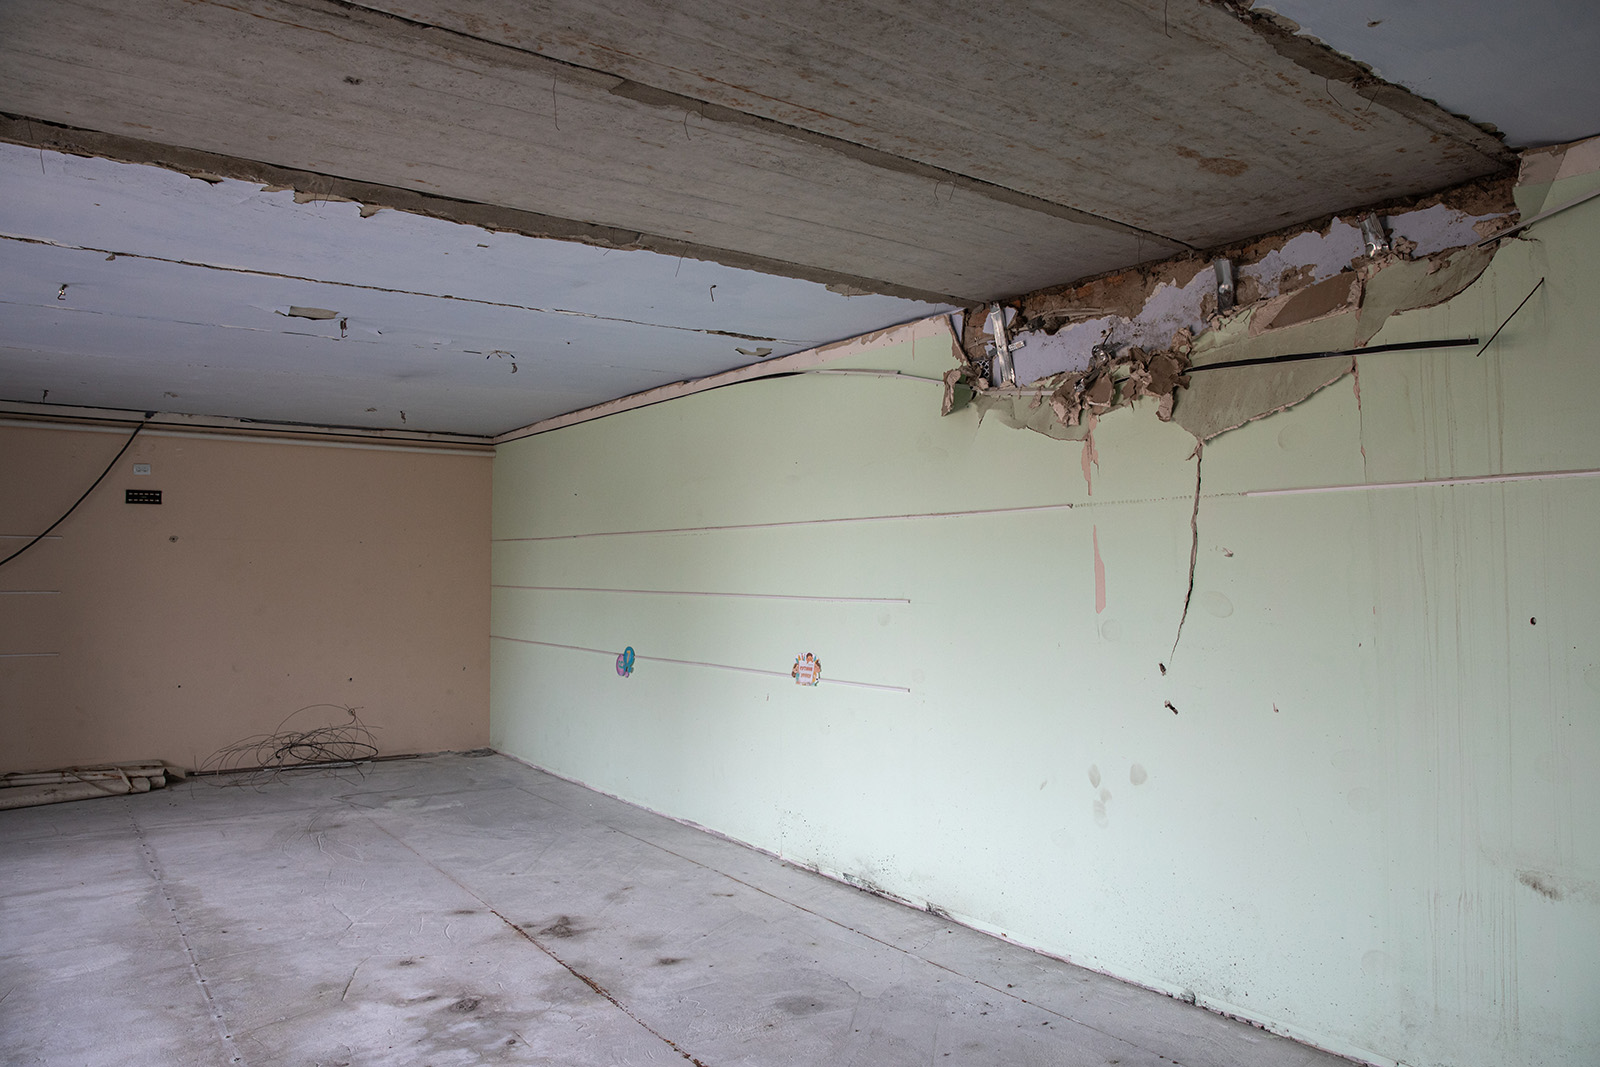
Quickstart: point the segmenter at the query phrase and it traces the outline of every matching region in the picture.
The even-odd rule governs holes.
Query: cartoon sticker
[[[808,652],[796,657],[792,672],[792,676],[798,685],[815,686],[821,681],[821,661],[812,653]]]
[[[634,668],[636,657],[635,650],[630,646],[617,656],[616,663],[616,671],[618,675],[625,678],[631,676]]]

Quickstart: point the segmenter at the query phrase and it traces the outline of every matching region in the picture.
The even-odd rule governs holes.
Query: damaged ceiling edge
[[[1323,226],[1288,230],[1227,247],[1238,302],[1219,312],[1214,262],[1192,253],[1020,297],[1008,305],[1017,313],[1004,332],[1020,372],[1022,352],[1046,373],[1016,373],[1018,386],[988,381],[995,347],[983,315],[966,313],[954,370],[947,372],[943,414],[970,404],[1014,428],[1029,429],[1060,440],[1084,441],[1087,457],[1099,417],[1149,396],[1156,401],[1158,419],[1175,422],[1202,442],[1294,405],[1356,370],[1358,357],[1338,353],[1362,349],[1392,315],[1445,302],[1479,278],[1518,218],[1511,177],[1475,181],[1411,200],[1409,210],[1331,217]],[[1190,372],[1243,359],[1282,356],[1285,352],[1331,355],[1268,368],[1222,368],[1191,381]],[[1360,227],[1365,218],[1381,220],[1377,248]]]
[[[1379,103],[1377,96],[1382,95],[1381,105],[1437,134],[1461,140],[1486,157],[1506,165],[1514,164],[1517,153],[1505,145],[1497,130],[1451,112],[1436,102],[1377,74],[1372,67],[1337,50],[1322,41],[1302,34],[1300,26],[1289,18],[1271,10],[1255,10],[1252,0],[1207,0],[1245,24],[1273,48],[1277,54],[1317,76],[1347,84],[1357,91],[1370,90],[1365,101]]]
[[[862,294],[875,294],[941,305],[974,303],[972,296],[933,292],[793,262],[519,209],[463,200],[403,188],[281,166],[239,157],[56,124],[0,111],[0,141],[87,158],[101,157],[116,162],[155,166],[201,180],[233,179],[261,185],[265,189],[293,190],[298,201],[347,201],[364,205],[364,209],[383,208],[531,238],[561,240],[614,250],[640,250],[836,287]]]
[[[1428,193],[1386,200],[1337,211],[1230,242],[1091,275],[1039,289],[1002,302],[1017,308],[1028,329],[1044,329],[1050,333],[1048,318],[1056,310],[1052,302],[1058,299],[1071,303],[1082,300],[1076,291],[1093,286],[1112,286],[1126,281],[1131,274],[1142,274],[1153,279],[1181,274],[1189,266],[1192,274],[1209,268],[1218,257],[1232,260],[1239,269],[1251,265],[1298,236],[1309,233],[1326,234],[1335,223],[1371,213],[1392,217],[1441,205],[1469,214],[1488,215],[1517,214],[1510,191],[1526,181],[1517,177],[1517,165],[1514,161],[1506,170]],[[1121,314],[1135,315],[1149,293],[1134,303],[1117,304]],[[1251,302],[1242,295],[1238,303]]]

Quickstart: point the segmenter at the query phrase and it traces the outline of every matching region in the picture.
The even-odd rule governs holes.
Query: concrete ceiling
[[[777,353],[957,305],[999,298],[1503,170],[1513,159],[1495,137],[1262,16],[1204,0],[975,5],[955,0],[812,4],[626,0],[391,0],[363,5],[332,0],[159,0],[128,6],[73,0],[12,0],[0,9],[0,140],[225,179],[108,178],[46,151],[41,183],[24,183],[16,152],[1,155],[8,189],[30,189],[26,203],[7,204],[6,232],[52,243],[5,242],[7,322],[0,330],[0,397],[28,399],[72,381],[103,383],[98,403],[293,419],[411,427],[489,433],[623,393],[749,361],[714,330],[755,336]],[[362,218],[354,203],[299,205],[261,185],[409,210]],[[88,180],[119,188],[123,213],[82,208]],[[276,311],[295,303],[331,309],[338,320],[287,319]],[[106,303],[94,314],[63,309],[98,288]],[[211,353],[238,351],[231,379]],[[68,267],[84,280],[54,300]],[[82,248],[137,253],[111,262]]]

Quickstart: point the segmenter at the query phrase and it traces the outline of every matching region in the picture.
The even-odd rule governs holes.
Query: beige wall
[[[487,651],[490,465],[486,456],[242,441],[222,438],[141,435],[101,485],[47,541],[0,569],[0,771],[156,756],[189,767],[245,736],[273,731],[285,717],[308,704],[354,705],[386,754],[469,748],[487,745]],[[117,453],[127,434],[0,425],[0,557],[58,517]],[[162,489],[161,506],[125,504],[127,488]],[[133,475],[135,462],[152,464],[151,476]]]

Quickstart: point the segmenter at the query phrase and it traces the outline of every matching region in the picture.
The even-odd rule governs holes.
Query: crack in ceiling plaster
[[[390,294],[464,303],[544,314],[567,316],[697,334],[788,345],[808,346],[819,343],[813,340],[779,338],[729,331],[650,322],[569,309],[542,307],[445,294],[426,292],[247,268],[73,244],[0,232],[0,240],[149,261],[234,274],[273,278]],[[334,318],[332,313],[318,316],[302,315],[307,318]]]

